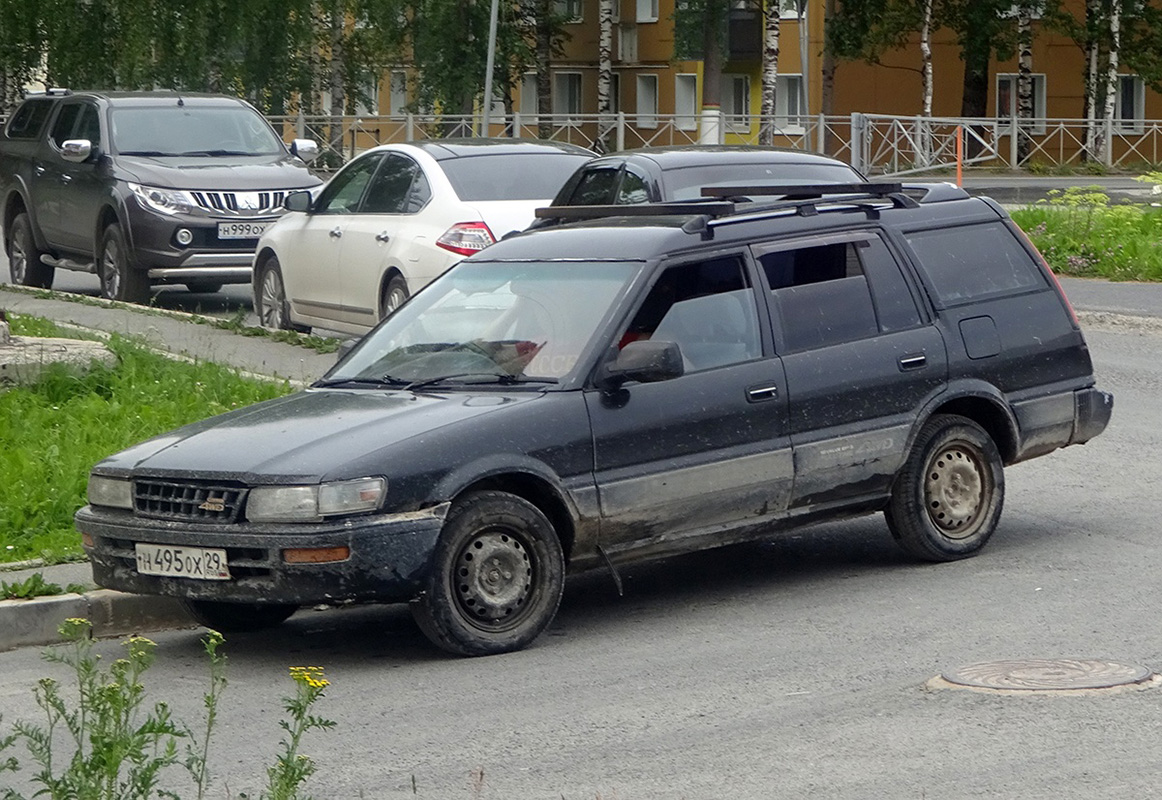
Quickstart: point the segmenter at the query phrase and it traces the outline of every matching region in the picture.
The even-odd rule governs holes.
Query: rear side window
[[[537,200],[551,200],[578,167],[588,160],[589,156],[555,153],[518,153],[471,156],[442,160],[440,164],[459,198],[464,201]]]
[[[937,303],[942,307],[1044,287],[1045,281],[1035,261],[1003,223],[991,223],[912,232],[904,236],[917,257],[919,265],[935,293]]]
[[[6,131],[8,138],[24,140],[37,138],[51,110],[53,104],[53,100],[44,99],[26,101],[15,113],[9,122]]]

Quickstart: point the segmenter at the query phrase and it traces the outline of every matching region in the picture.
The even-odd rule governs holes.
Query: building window
[[[659,15],[659,0],[636,0],[636,19],[639,23],[644,22],[648,23],[657,22]]]
[[[1119,75],[1117,82],[1117,92],[1114,113],[1116,129],[1120,131],[1140,133],[1144,131],[1144,119],[1145,85],[1143,79],[1137,76],[1129,75]]]
[[[697,76],[693,74],[680,74],[675,76],[675,105],[676,125],[681,130],[695,130],[697,126]]]
[[[658,124],[658,79],[656,75],[638,75],[636,81],[637,93],[636,102],[637,126],[641,128],[656,128]]]
[[[554,0],[554,11],[558,17],[567,23],[576,23],[582,21],[583,0]]]
[[[617,46],[617,54],[618,60],[624,63],[636,63],[638,59],[638,41],[636,24],[632,23],[622,23],[619,27],[619,32]]]
[[[997,74],[996,115],[999,119],[1011,119],[1018,116],[1018,74]],[[1043,135],[1046,131],[1045,124],[1046,110],[1045,74],[1032,74],[1033,100],[1033,117],[1035,121],[1028,129],[1031,134]]]
[[[554,115],[579,115],[582,111],[582,96],[581,91],[582,77],[580,72],[558,72],[553,75],[554,82],[552,103]]]
[[[778,128],[793,131],[801,131],[804,126],[803,119],[802,76],[797,74],[778,75],[776,84],[775,123]]]
[[[379,77],[373,73],[364,77],[357,90],[354,112],[356,116],[379,116]]]
[[[390,76],[389,101],[390,107],[390,113],[393,115],[402,115],[407,113],[407,76],[405,71],[391,71]]]
[[[538,100],[537,78],[535,73],[526,73],[521,77],[519,111],[523,119],[521,124],[537,124]]]
[[[610,113],[617,113],[621,111],[620,95],[621,89],[620,82],[620,74],[616,72],[611,73],[610,94]]]
[[[728,132],[746,132],[750,130],[750,85],[749,76],[743,75],[727,75],[722,76],[721,98],[722,110]]]
[[[797,20],[799,15],[799,0],[779,0],[781,12],[780,15],[782,19],[788,19]],[[806,15],[806,10],[804,7],[804,19]]]

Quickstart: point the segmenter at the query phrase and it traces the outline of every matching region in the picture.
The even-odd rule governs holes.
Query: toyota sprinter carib
[[[130,592],[178,597],[200,622],[228,631],[279,624],[304,603],[407,602],[423,632],[439,647],[464,656],[505,652],[528,646],[554,619],[567,573],[625,563],[767,537],[816,521],[880,512],[902,549],[921,560],[948,561],[976,554],[997,529],[1004,498],[1004,467],[1098,436],[1111,417],[1112,397],[1096,389],[1089,352],[1072,310],[1043,261],[998,205],[947,186],[856,185],[809,188],[818,197],[772,202],[733,186],[714,190],[734,199],[612,208],[543,208],[546,217],[591,217],[505,239],[447,271],[386,319],[309,390],[193,424],[127,449],[95,465],[77,521],[98,585]]]

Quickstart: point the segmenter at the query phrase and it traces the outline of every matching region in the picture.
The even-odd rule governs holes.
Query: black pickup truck
[[[289,148],[254,108],[238,98],[168,92],[77,92],[52,90],[28,96],[7,122],[0,140],[0,194],[5,247],[14,284],[50,288],[56,267],[98,274],[105,298],[147,303],[151,284],[185,284],[191,291],[214,292],[226,283],[249,283],[254,249],[264,228],[282,213],[286,194],[320,184],[303,163],[318,153],[316,144],[298,139]]]

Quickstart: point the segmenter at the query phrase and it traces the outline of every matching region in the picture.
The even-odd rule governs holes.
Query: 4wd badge
[[[209,512],[220,512],[225,511],[226,508],[224,500],[220,498],[210,498],[198,506],[198,509]]]

